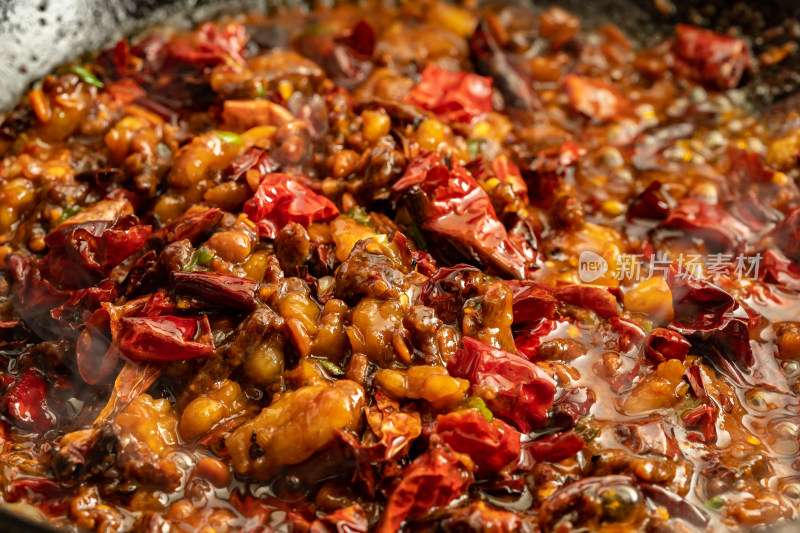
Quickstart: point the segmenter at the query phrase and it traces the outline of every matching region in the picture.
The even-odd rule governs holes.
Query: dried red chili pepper
[[[368,408],[366,414],[367,423],[375,434],[380,440],[373,446],[374,450],[369,450],[370,456],[375,460],[390,461],[406,454],[412,444],[422,431],[421,421],[419,413],[401,411],[398,403],[380,392],[374,394],[375,403]],[[376,454],[380,455],[379,459]]]
[[[239,156],[223,171],[223,175],[227,180],[234,181],[239,181],[244,179],[247,172],[252,169],[256,171],[261,175],[273,173],[279,169],[280,164],[271,157],[266,149],[256,146],[252,146]]]
[[[687,368],[684,376],[696,397],[700,398],[708,396],[702,379],[701,368],[697,365],[692,365]]]
[[[591,407],[596,402],[596,396],[592,389],[585,387],[577,387],[565,391],[554,403],[552,417],[557,424],[568,425],[574,425],[581,418],[589,414]]]
[[[691,347],[691,343],[680,333],[664,328],[655,328],[649,334],[645,342],[645,354],[652,362],[659,363],[672,359],[676,359],[684,361],[688,352]]]
[[[373,67],[372,57],[374,53],[376,40],[374,29],[367,21],[360,20],[352,27],[338,34],[322,33],[307,33],[301,36],[296,45],[299,51],[319,64],[337,84],[345,89],[353,89],[365,80],[372,71]]]
[[[680,201],[676,207],[672,209],[662,222],[660,227],[667,229],[679,230],[703,240],[712,250],[719,251],[730,250],[751,234],[751,229],[740,220],[730,215],[726,209],[718,204],[708,204],[689,197]]]
[[[120,332],[116,340],[120,353],[127,358],[136,361],[171,361],[192,359],[211,356],[214,351],[214,341],[207,315],[200,318],[187,318],[171,316],[143,317],[125,317],[120,320]]]
[[[45,241],[50,250],[43,263],[48,275],[56,281],[72,288],[83,288],[94,284],[116,266],[145,245],[151,233],[151,225],[140,225],[137,217],[133,215],[123,215],[112,221],[92,221],[69,226],[63,226],[46,236]]]
[[[335,44],[326,69],[333,73],[334,78],[343,88],[351,88],[365,79],[371,73],[373,65],[371,60],[375,50],[376,38],[374,30],[370,24],[364,20],[360,20],[350,29],[334,37]]]
[[[432,255],[426,252],[417,250],[412,252],[413,261],[416,265],[416,271],[430,278],[437,270],[437,265]]]
[[[529,281],[516,281],[512,280],[505,283],[511,288],[513,295],[513,318],[515,327],[520,326],[539,325],[543,319],[554,319],[558,302],[552,287]]]
[[[501,154],[493,159],[490,164],[494,177],[503,182],[510,183],[512,187],[513,192],[525,202],[528,202],[528,191],[520,170],[519,166],[515,163],[505,154]]]
[[[608,376],[611,389],[615,392],[619,392],[628,389],[633,383],[639,375],[641,367],[639,360],[632,357],[620,357],[620,365],[612,376]]]
[[[716,420],[718,413],[718,409],[715,405],[705,403],[681,415],[681,419],[687,428],[695,428],[699,429],[700,433],[692,432],[688,434],[688,439],[696,441],[700,441],[706,444],[713,443],[716,439]]]
[[[477,468],[476,473],[498,473],[519,459],[521,444],[521,433],[500,420],[495,419],[490,422],[478,411],[474,409],[469,409],[437,416],[434,432],[448,445],[455,451],[469,455]]]
[[[50,312],[53,319],[57,320],[66,327],[75,330],[81,329],[94,311],[98,309],[103,302],[112,302],[119,294],[115,283],[111,280],[105,280],[95,287],[91,287],[72,291],[67,301]]]
[[[730,163],[730,173],[729,178],[742,189],[754,183],[759,184],[770,183],[775,175],[776,171],[768,166],[765,162],[761,154],[745,150],[736,146],[729,146],[727,153]]]
[[[148,298],[144,298],[145,302],[139,311],[139,305],[135,305],[137,312],[135,316],[155,317],[160,316],[176,314],[178,312],[178,308],[165,290],[160,290]]]
[[[468,337],[463,337],[464,348],[458,350],[448,363],[448,369],[454,376],[468,379],[473,387],[487,387],[493,390],[493,397],[486,400],[487,405],[495,415],[512,423],[521,431],[526,433],[546,422],[548,410],[552,407],[555,393],[555,382],[539,367],[522,357],[488,345]]]
[[[393,533],[399,531],[408,520],[427,514],[436,509],[444,506],[465,493],[473,479],[470,467],[461,456],[454,453],[447,447],[434,446],[404,469],[401,478],[390,494],[383,514],[376,531],[380,533]]]
[[[152,35],[133,45],[124,40],[116,45],[113,52],[116,66],[122,66],[124,74],[117,75],[127,75],[136,79],[138,73],[143,73],[149,82],[157,74],[164,61],[166,40],[162,37],[157,35]]]
[[[557,299],[567,304],[587,308],[595,312],[599,316],[603,318],[609,318],[618,316],[619,312],[616,298],[607,288],[589,285],[571,284],[557,286],[553,294]]]
[[[366,58],[373,55],[375,49],[376,41],[374,30],[370,24],[364,20],[359,20],[353,27],[334,38],[337,43],[347,47],[363,58]]]
[[[213,101],[214,94],[205,76],[212,67],[231,64],[241,65],[245,63],[243,54],[248,38],[246,30],[241,24],[233,22],[222,28],[213,23],[204,23],[191,38],[179,38],[168,42],[159,36],[153,34],[131,47],[126,40],[119,41],[114,49],[101,55],[97,61],[115,79],[130,77],[158,99],[169,106],[195,108],[205,107]],[[137,100],[138,104],[143,105],[163,116],[173,124],[175,116],[173,111],[150,98],[144,97]]]
[[[490,160],[479,154],[475,159],[465,164],[465,167],[474,178],[484,186],[490,178],[495,178],[502,182],[510,184],[512,190],[516,196],[520,199],[523,204],[527,204],[528,200],[528,190],[518,165],[505,154],[501,154]],[[509,213],[510,216],[516,213]]]
[[[110,330],[110,318],[105,309],[97,309],[89,319],[79,337],[77,348],[77,368],[83,380],[90,384],[97,384],[110,375],[117,363],[119,354],[116,348],[111,349],[112,341]]]
[[[310,519],[306,520],[303,515],[308,514],[294,508],[288,503],[277,498],[269,496],[262,496],[258,498],[248,493],[244,493],[239,490],[232,490],[230,497],[231,506],[240,514],[248,518],[250,523],[256,524],[242,533],[264,533],[263,525],[269,523],[271,519],[277,516],[282,516],[277,522],[277,527],[284,527],[290,530],[308,531]]]
[[[333,203],[325,197],[314,192],[285,174],[272,173],[263,176],[258,189],[253,197],[245,202],[243,210],[253,222],[257,224],[260,236],[265,238],[274,239],[277,235],[278,230],[290,222],[296,222],[306,227],[313,222],[327,221],[339,215],[339,211]]]
[[[118,104],[123,105],[129,105],[147,94],[137,82],[129,78],[124,78],[106,85],[107,90]]]
[[[625,110],[627,103],[616,88],[599,78],[592,78],[571,74],[564,77],[564,87],[572,109],[598,121],[604,121],[619,117]]]
[[[367,533],[369,525],[365,511],[358,503],[342,508],[315,520],[310,526],[309,533]]]
[[[437,243],[439,255],[481,263],[501,275],[524,279],[535,269],[536,252],[529,244],[511,240],[504,226],[498,219],[488,195],[458,162],[454,161],[448,169],[439,154],[431,153],[411,160],[403,177],[393,185],[393,191],[404,198],[409,205],[420,227]]]
[[[540,102],[532,90],[531,85],[512,64],[507,55],[499,45],[489,25],[486,20],[481,20],[477,26],[474,33],[469,39],[471,58],[476,71],[481,75],[491,77],[504,98],[506,106],[529,110],[540,107]]]
[[[645,331],[636,323],[616,317],[612,317],[607,321],[609,328],[607,335],[603,327],[604,334],[603,341],[607,347],[625,353],[634,350],[638,353],[638,350],[643,346],[646,335]]]
[[[537,360],[538,350],[543,341],[543,338],[553,331],[557,326],[557,322],[554,320],[543,318],[538,323],[524,329],[514,337],[516,347],[519,353],[525,356],[532,361]]]
[[[664,220],[668,215],[671,208],[669,201],[664,196],[662,190],[662,182],[655,180],[648,187],[631,202],[626,215],[628,222],[635,219],[658,220]]]
[[[677,24],[675,48],[678,57],[685,62],[691,76],[698,79],[704,83],[719,89],[730,89],[737,86],[744,73],[751,65],[750,55],[746,45],[742,40],[685,24]]]
[[[96,384],[108,377],[116,366],[121,355],[136,361],[164,361],[183,360],[210,356],[214,349],[214,342],[207,316],[195,317],[184,317],[170,316],[178,310],[163,290],[153,295],[142,297],[119,306],[105,304],[91,316],[79,337],[77,347],[77,365],[82,378],[89,384]]]
[[[48,388],[47,384],[34,369],[30,368],[23,372],[21,376],[6,392],[3,397],[3,404],[11,417],[17,425],[36,432],[42,434],[55,426],[56,418],[49,408],[47,402]]]
[[[216,24],[208,22],[201,25],[192,39],[178,39],[170,42],[164,47],[166,56],[164,67],[169,68],[172,64],[190,66],[202,69],[209,68],[231,61],[240,64],[244,64],[243,52],[248,39],[247,33],[243,25],[234,22],[227,24],[222,29]]]
[[[777,248],[798,265],[800,265],[800,207],[796,207],[790,211],[786,215],[768,235],[768,245],[771,244]]]
[[[253,310],[256,306],[255,291],[258,285],[255,281],[244,278],[210,272],[183,272],[179,271],[171,273],[171,280],[176,293],[192,296],[226,307],[245,310]]]
[[[150,250],[141,256],[139,258],[130,269],[125,279],[121,285],[121,290],[125,296],[129,297],[134,294],[141,294],[143,288],[153,281],[157,276],[157,260],[158,256],[154,250]]]
[[[530,441],[523,444],[524,453],[530,454],[537,461],[541,461],[558,462],[573,456],[585,448],[586,442],[571,429],[566,431],[554,434],[534,441]]]
[[[673,328],[687,337],[693,344],[698,354],[707,356],[717,363],[728,366],[730,362],[740,371],[750,369],[754,361],[750,341],[748,316],[730,294],[709,282],[687,274],[678,275],[676,267],[672,266],[667,273],[666,280],[671,289],[675,314],[672,324]]]
[[[529,199],[532,204],[539,207],[548,207],[553,199],[555,190],[568,174],[573,171],[572,167],[586,154],[586,150],[572,142],[567,142],[558,148],[539,151],[534,158],[520,168],[529,192]]]
[[[492,79],[466,72],[455,72],[444,69],[436,65],[429,65],[423,70],[421,80],[407,95],[405,101],[432,112],[444,120],[470,123],[474,118],[492,111]]]
[[[734,310],[740,308],[732,296],[717,286],[688,274],[679,275],[675,267],[671,267],[666,278],[672,292],[675,315],[673,323],[681,328],[696,330],[709,330],[722,327],[730,317]]]
[[[768,283],[774,283],[785,287],[792,290],[800,290],[800,266],[793,262],[779,251],[771,249],[766,249],[763,254],[763,280]]]
[[[136,398],[148,390],[151,385],[159,378],[163,371],[165,365],[156,363],[141,363],[128,360],[123,366],[115,380],[111,395],[106,405],[96,418],[94,423],[95,427],[109,421]]]
[[[669,516],[678,519],[683,519],[703,529],[708,525],[709,519],[708,515],[701,510],[696,506],[690,503],[684,498],[658,485],[646,483],[641,483],[640,487],[645,496],[655,504],[664,508],[669,512]]]
[[[63,516],[66,511],[67,503],[63,497],[64,493],[63,489],[56,483],[50,479],[38,478],[30,478],[28,479],[15,479],[9,482],[4,488],[4,499],[10,503],[22,502],[38,506],[43,512],[52,516]]]
[[[40,262],[20,254],[10,254],[6,259],[7,269],[11,276],[11,289],[12,299],[15,308],[31,330],[42,338],[47,338],[61,332],[61,326],[53,320],[50,314],[51,310],[63,304],[68,298],[69,293],[58,289],[51,283],[46,274],[39,269]]]
[[[181,217],[160,229],[152,235],[155,237],[164,239],[166,243],[173,243],[187,238],[192,244],[196,244],[208,234],[223,218],[223,212],[217,208],[211,208],[201,209],[193,208],[186,211]]]

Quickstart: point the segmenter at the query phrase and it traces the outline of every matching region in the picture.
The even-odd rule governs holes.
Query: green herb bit
[[[60,224],[67,220],[82,210],[82,208],[77,206],[73,206],[62,209],[62,213],[57,222],[57,224]]]
[[[197,265],[198,259],[197,254],[194,254],[190,260],[181,270],[184,271],[193,271]]]
[[[337,365],[333,363],[326,360],[319,360],[317,361],[324,370],[330,374],[334,376],[343,376],[345,373],[343,369]]]
[[[213,251],[209,250],[206,248],[201,248],[195,251],[190,260],[185,267],[182,268],[183,271],[191,271],[196,270],[197,265],[204,265],[211,261],[216,255]]]
[[[704,503],[705,507],[706,507],[712,510],[719,510],[724,506],[724,501],[718,495],[709,499]]]
[[[169,146],[164,143],[159,142],[156,146],[156,150],[159,156],[166,158],[170,157],[172,155],[172,151],[170,150]]]
[[[587,444],[593,440],[598,436],[600,432],[600,428],[589,428],[584,431],[578,433],[578,436],[582,438]]]
[[[215,131],[216,135],[223,141],[229,144],[237,146],[241,146],[244,142],[241,136],[233,132],[225,131]]]
[[[371,219],[365,209],[360,206],[356,206],[346,212],[345,211],[345,215],[350,217],[357,221],[359,224],[375,229]]]
[[[482,139],[470,139],[466,141],[470,156],[470,159],[473,160],[477,158],[482,152],[482,146],[483,142]]]
[[[213,260],[216,255],[214,252],[205,248],[199,248],[195,254],[196,259],[198,264],[206,264],[212,260]]]
[[[482,398],[473,396],[468,398],[466,402],[466,405],[468,408],[477,409],[479,412],[487,421],[491,422],[493,419],[493,414],[487,406]]]
[[[83,82],[101,89],[104,87],[104,83],[101,81],[92,73],[87,69],[79,65],[72,65],[67,70],[77,75]]]

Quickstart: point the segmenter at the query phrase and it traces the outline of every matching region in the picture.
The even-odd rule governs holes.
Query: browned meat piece
[[[363,297],[383,299],[396,299],[410,287],[409,278],[411,266],[404,254],[408,252],[401,249],[400,245],[376,238],[371,238],[357,243],[348,257],[337,270],[335,296],[351,304],[355,304]]]
[[[284,394],[252,420],[238,428],[226,441],[226,447],[231,456],[235,470],[239,475],[245,475],[261,480],[268,480],[281,466],[300,463],[332,442],[338,430],[355,430],[361,419],[365,398],[362,387],[350,380],[341,380],[330,386],[319,385],[307,386]]]
[[[65,486],[74,486],[82,483],[93,476],[101,474],[116,463],[119,444],[119,438],[112,424],[103,422],[100,426],[70,433],[62,437],[54,449],[51,461],[53,472],[57,480]]]
[[[251,313],[237,328],[226,342],[216,349],[214,354],[203,365],[185,388],[178,398],[178,404],[181,409],[189,403],[192,399],[209,391],[214,384],[228,377],[247,360],[254,357],[259,357],[265,346],[272,346],[267,341],[271,339],[281,339],[281,345],[283,338],[279,331],[283,324],[283,320],[267,307],[260,307]],[[277,368],[283,364],[281,360]],[[273,357],[271,352],[268,357]],[[282,360],[282,349],[280,355]]]

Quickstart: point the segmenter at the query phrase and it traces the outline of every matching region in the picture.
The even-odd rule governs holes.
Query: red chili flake
[[[453,72],[434,65],[428,65],[422,73],[422,79],[407,95],[405,101],[416,105],[432,112],[444,120],[469,123],[476,117],[492,111],[492,79],[467,72]]]
[[[403,177],[393,185],[393,192],[401,195],[409,205],[420,226],[437,246],[437,253],[457,260],[478,260],[500,275],[523,279],[535,268],[536,252],[530,244],[511,239],[505,227],[498,219],[489,197],[472,176],[455,160],[448,168],[439,154],[433,153],[416,158],[410,162]]]
[[[716,420],[718,413],[718,408],[712,404],[703,404],[683,414],[681,418],[687,428],[695,428],[699,429],[700,433],[691,432],[688,436],[691,440],[700,441],[706,444],[712,444],[716,439]]]
[[[645,345],[645,354],[652,362],[659,363],[672,359],[676,359],[684,361],[688,352],[691,347],[691,343],[680,333],[664,328],[656,328],[651,331],[646,340]]]
[[[564,78],[565,89],[569,100],[569,104],[571,108],[595,120],[604,121],[616,118],[624,111],[627,104],[616,88],[600,78],[591,78],[570,74]]]
[[[281,173],[272,173],[263,176],[258,189],[253,197],[245,202],[243,210],[253,222],[257,224],[260,236],[265,238],[274,239],[281,228],[289,222],[296,222],[306,227],[313,222],[327,221],[339,215],[339,211],[333,203],[325,197],[314,192],[289,176]]]
[[[511,463],[516,462],[519,458],[521,446],[521,433],[500,420],[495,419],[490,422],[478,410],[470,409],[439,415],[436,420],[435,433],[456,452],[468,454],[475,464],[479,473],[499,473]]]
[[[685,62],[691,76],[706,84],[713,86],[719,89],[731,89],[738,85],[744,73],[751,66],[751,58],[746,44],[740,39],[719,34],[712,31],[684,24],[677,24],[676,29],[676,38],[675,49],[677,56]]]
[[[399,483],[395,486],[390,495],[380,522],[377,528],[377,533],[393,533],[399,531],[407,519],[429,514],[433,510],[445,506],[455,499],[463,495],[473,480],[470,468],[461,456],[452,452],[449,448],[436,446],[429,449],[426,453],[419,457],[403,470]]]
[[[523,446],[524,453],[529,454],[537,461],[541,461],[558,462],[573,456],[585,448],[586,442],[571,429],[566,431],[558,433],[533,441],[526,442]]]
[[[48,385],[31,367],[24,372],[19,380],[10,387],[3,397],[3,404],[16,424],[26,429],[32,430],[39,434],[44,433],[56,425],[55,416],[50,410],[47,404]]]
[[[209,356],[213,354],[214,344],[208,317],[203,314],[202,318],[189,318],[170,316],[148,317],[126,317],[121,319],[121,331],[117,339],[120,353],[129,359],[137,361],[168,361],[185,360]]]
[[[521,431],[526,433],[545,422],[549,410],[553,404],[556,382],[535,364],[520,356],[483,343],[469,337],[463,337],[464,348],[458,350],[448,363],[448,369],[452,375],[469,380],[473,387],[487,387],[493,389],[496,393],[493,398],[486,400],[487,405],[495,415],[511,422]]]
[[[587,153],[583,147],[571,142],[567,142],[558,148],[539,151],[533,159],[521,169],[523,177],[528,187],[530,203],[539,207],[548,207],[553,199],[554,192],[574,165]]]
[[[607,288],[588,285],[572,284],[565,284],[557,287],[554,292],[554,296],[559,300],[566,304],[583,307],[595,312],[599,316],[603,318],[609,318],[618,316],[619,312],[616,298]]]

